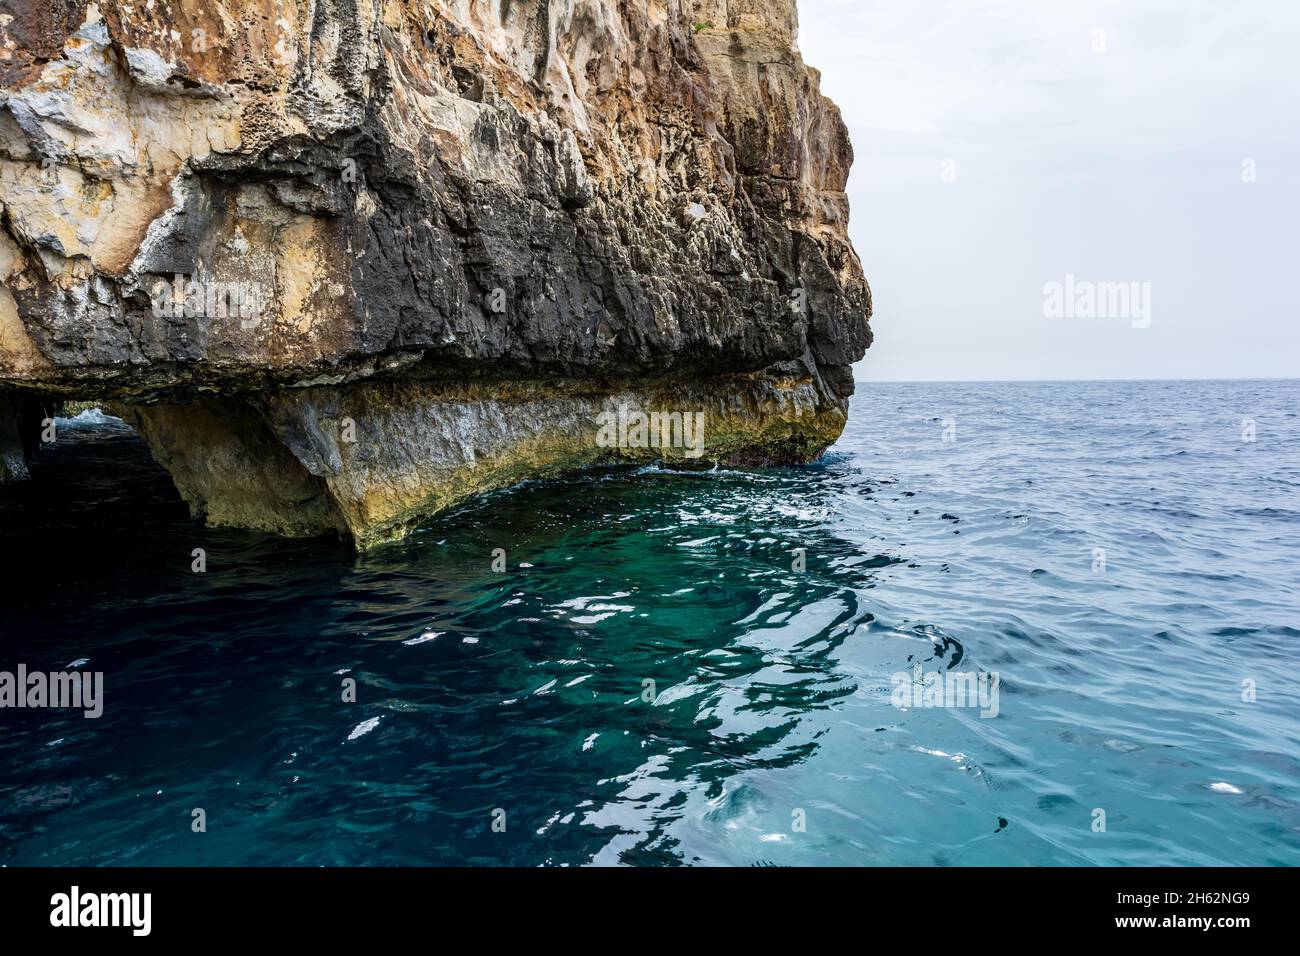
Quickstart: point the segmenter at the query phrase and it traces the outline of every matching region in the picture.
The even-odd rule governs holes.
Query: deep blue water
[[[66,711],[0,710],[0,864],[1300,864],[1300,382],[1291,382],[861,385],[845,436],[819,464],[803,469],[685,475],[650,468],[523,484],[429,521],[412,540],[359,558],[335,541],[292,541],[197,526],[139,441],[121,426],[70,421],[34,464],[35,483],[0,493],[0,670],[78,668],[105,673],[104,717],[94,721]],[[998,716],[967,707],[894,707],[892,675],[921,663],[924,671],[999,675]],[[193,548],[207,549],[208,573],[190,572]],[[508,573],[490,570],[495,547],[507,549]],[[358,681],[358,702],[342,702],[344,677]],[[207,833],[192,833],[193,808],[206,810]],[[793,549],[805,548],[806,570],[792,571]],[[1242,441],[1242,419],[1255,421],[1255,442]]]

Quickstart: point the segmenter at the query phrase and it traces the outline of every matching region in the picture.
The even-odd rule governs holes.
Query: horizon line
[[[1300,376],[1254,376],[1248,377],[1197,378],[1193,377],[1141,378],[1057,378],[981,379],[977,378],[967,379],[874,379],[854,378],[854,385],[895,384],[1030,384],[1126,383],[1177,382],[1283,382],[1300,381]]]

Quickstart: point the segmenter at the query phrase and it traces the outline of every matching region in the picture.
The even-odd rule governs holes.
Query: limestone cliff
[[[139,428],[194,510],[212,522],[300,535],[339,530],[364,545],[399,535],[419,518],[479,490],[594,462],[669,457],[756,464],[812,460],[841,432],[852,387],[850,368],[869,344],[870,289],[847,237],[846,179],[852,156],[843,122],[798,54],[792,0],[0,0],[0,481],[23,477],[41,408],[65,398],[109,401]],[[599,420],[622,409],[704,415],[703,451],[601,436]]]

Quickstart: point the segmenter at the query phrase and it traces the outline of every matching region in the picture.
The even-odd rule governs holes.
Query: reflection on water
[[[36,483],[0,493],[0,669],[82,667],[105,672],[105,715],[97,721],[50,711],[0,711],[0,862],[120,864],[604,863],[675,864],[1300,863],[1296,578],[1285,559],[1300,541],[1295,383],[1210,385],[865,386],[843,442],[811,469],[683,475],[651,467],[524,484],[429,522],[412,540],[359,557],[331,540],[290,541],[196,526],[141,444],[120,426],[79,420],[36,462]],[[1001,674],[1001,713],[988,721],[969,708],[895,709],[890,676],[915,665]],[[1250,447],[1238,442],[1233,417],[1243,407],[1268,425]],[[207,549],[208,573],[190,573],[192,548]],[[1242,702],[1241,680],[1257,674],[1257,701]],[[191,812],[206,810],[208,832],[191,832]],[[494,548],[506,550],[508,573],[491,571]],[[957,419],[957,442],[941,441],[942,422]],[[357,702],[343,701],[344,679],[356,680]],[[1106,548],[1106,570],[1093,573],[1095,548]],[[1107,832],[1093,832],[1096,809],[1105,810]]]

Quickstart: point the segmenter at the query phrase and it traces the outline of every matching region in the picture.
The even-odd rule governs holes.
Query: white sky
[[[874,292],[876,343],[856,370],[859,380],[1296,377],[1300,369],[1300,0],[799,0],[801,52],[823,75],[823,89],[842,108],[857,157],[849,188],[852,209],[851,234]],[[1079,281],[1151,283],[1151,327],[1136,328],[1125,318],[1047,319],[1043,310],[1043,286],[1069,273]],[[1257,181],[1242,182],[1245,159],[1254,159]]]

